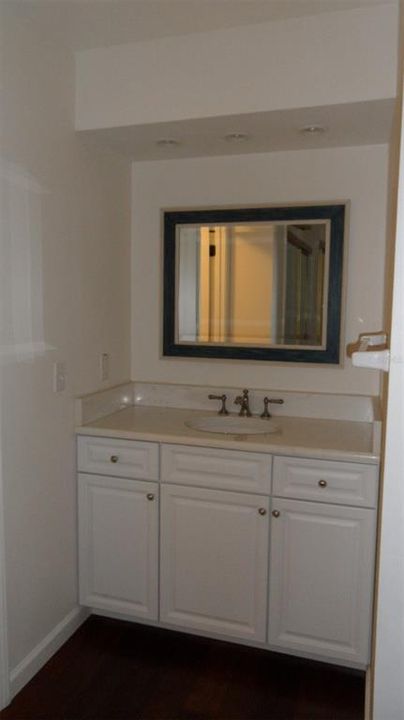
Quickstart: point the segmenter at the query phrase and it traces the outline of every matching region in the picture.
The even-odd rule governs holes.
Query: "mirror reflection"
[[[326,342],[328,277],[330,238],[330,220],[308,220],[290,222],[263,222],[207,224],[177,224],[176,229],[176,342],[222,346],[226,345],[324,349]]]
[[[164,244],[163,333],[162,356],[310,363],[339,363],[341,355],[341,321],[346,203],[250,207],[189,209],[169,209],[163,211]]]

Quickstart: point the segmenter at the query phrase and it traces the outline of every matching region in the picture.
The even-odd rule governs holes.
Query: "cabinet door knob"
[[[119,459],[120,458],[116,455],[112,455],[110,458],[111,463],[117,463]]]
[[[273,517],[278,518],[280,516],[280,512],[277,510],[273,510],[272,513]]]
[[[318,483],[318,485],[322,488],[328,487],[327,486],[327,481],[323,479],[320,479]]]
[[[259,513],[259,514],[263,516],[267,514],[267,510],[265,508],[261,507],[261,509],[260,507],[258,511]]]
[[[147,500],[152,501],[154,500],[155,496],[153,493],[148,493],[147,496]]]

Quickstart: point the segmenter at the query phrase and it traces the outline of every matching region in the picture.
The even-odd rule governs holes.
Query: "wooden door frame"
[[[401,98],[401,133],[399,156],[397,202],[390,343],[390,367],[387,394],[384,445],[382,453],[382,487],[379,526],[378,560],[375,596],[375,617],[373,662],[367,677],[366,718],[377,720],[392,720],[403,717],[404,705],[403,675],[404,665],[404,632],[402,619],[404,568],[404,527],[402,521],[404,502],[404,492],[402,486],[402,471],[404,460],[404,449],[402,439],[404,423],[403,395],[404,389],[404,321],[402,311],[404,292],[404,109]],[[400,69],[401,97],[403,86],[403,75]]]

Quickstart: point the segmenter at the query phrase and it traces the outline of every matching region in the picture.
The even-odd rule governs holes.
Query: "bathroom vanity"
[[[372,424],[310,418],[277,417],[278,432],[258,435],[223,435],[195,430],[189,421],[202,414],[195,410],[152,407],[128,407],[78,428],[80,596],[80,602],[95,612],[247,644],[363,669],[369,662],[373,589],[378,478],[378,458],[372,443]]]

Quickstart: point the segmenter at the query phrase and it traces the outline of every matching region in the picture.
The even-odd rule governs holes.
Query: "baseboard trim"
[[[86,608],[76,607],[43,638],[33,649],[10,673],[10,695],[12,699],[32,678],[54,654],[69,638],[89,616],[89,612]]]

